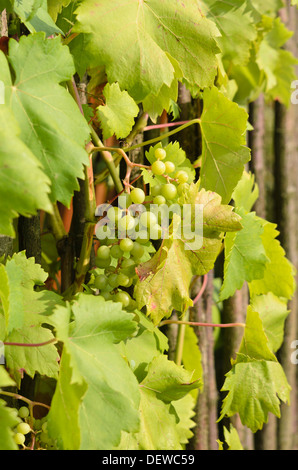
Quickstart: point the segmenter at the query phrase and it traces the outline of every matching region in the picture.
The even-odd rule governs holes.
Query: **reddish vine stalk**
[[[164,320],[159,324],[159,328],[160,327],[166,324],[173,324],[188,325],[192,326],[209,327],[229,328],[232,327],[243,327],[247,326],[243,323],[232,323],[220,324],[214,323],[194,322],[188,321],[168,320]]]

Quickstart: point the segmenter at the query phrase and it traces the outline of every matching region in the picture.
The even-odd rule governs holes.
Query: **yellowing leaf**
[[[194,275],[203,275],[212,269],[221,248],[224,232],[229,231],[238,231],[241,227],[241,217],[233,212],[233,207],[226,205],[222,205],[220,196],[212,192],[203,190],[198,193],[196,185],[192,185],[186,203],[193,204],[201,204],[203,211],[202,244],[200,248],[191,247],[189,241],[171,236],[164,240],[159,250],[149,261],[138,266],[137,271],[139,280],[135,287],[135,295],[139,309],[146,305],[147,313],[157,325],[163,317],[169,318],[173,309],[183,313],[193,304],[189,296],[189,289],[191,280]]]

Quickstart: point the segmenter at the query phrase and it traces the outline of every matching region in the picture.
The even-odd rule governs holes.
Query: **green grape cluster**
[[[103,240],[97,251],[95,263],[97,267],[104,271],[103,273],[95,270],[94,287],[99,290],[100,295],[106,300],[113,300],[122,304],[124,308],[131,309],[135,309],[135,302],[126,290],[133,284],[137,276],[135,270],[136,266],[139,264],[144,252],[143,240],[138,241],[134,241],[129,237],[118,239],[107,239]]]
[[[97,251],[95,264],[97,269],[94,270],[93,286],[105,300],[112,300],[121,302],[124,308],[129,309],[135,308],[135,302],[127,291],[137,280],[136,267],[141,263],[145,250],[145,246],[154,241],[162,240],[166,235],[170,222],[168,211],[163,211],[163,207],[168,208],[177,198],[188,181],[188,173],[183,170],[176,171],[175,164],[167,158],[167,151],[159,146],[154,153],[156,159],[150,168],[154,176],[165,176],[164,182],[159,180],[154,184],[150,185],[150,193],[147,197],[143,189],[136,187],[127,192],[122,193],[118,198],[118,206],[107,206],[99,222],[96,227],[95,234],[100,241],[100,245]]]
[[[25,446],[26,436],[27,435],[32,431],[31,427],[28,422],[29,414],[29,408],[25,406],[21,406],[17,412],[18,415],[21,420],[18,424],[14,430],[14,435],[13,437],[16,444],[20,446]]]
[[[48,433],[47,416],[44,417],[40,419],[35,419],[34,427],[36,434],[36,436],[37,446],[42,449],[52,450],[56,450],[55,440],[50,437]]]
[[[163,148],[159,147],[154,150],[154,156],[156,159],[151,166],[151,170],[154,176],[165,176],[165,183],[158,183],[151,187],[151,194],[154,198],[153,203],[158,205],[170,203],[178,196],[182,194],[183,190],[189,188],[188,182],[189,176],[185,170],[180,170],[176,171],[175,163],[167,159],[167,151]]]
[[[47,428],[47,416],[40,419],[30,416],[30,412],[28,406],[23,406],[15,410],[16,415],[20,418],[20,421],[14,430],[13,438],[16,444],[26,449],[26,445],[29,446],[28,440],[29,436],[35,435],[34,446],[35,449],[43,449],[52,450],[56,449],[55,441],[49,436]]]

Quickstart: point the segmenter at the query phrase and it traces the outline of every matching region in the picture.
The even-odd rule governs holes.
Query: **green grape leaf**
[[[46,33],[46,36],[50,36],[54,34],[59,34],[64,32],[59,28],[58,28],[48,12],[48,7],[47,0],[22,0],[14,3],[14,10],[31,33],[38,32],[42,31]]]
[[[250,160],[250,151],[245,145],[245,136],[247,125],[247,113],[235,103],[231,101],[214,87],[211,89],[206,89],[203,93],[203,112],[201,118],[202,146],[202,162],[200,180],[200,187],[218,193],[222,198],[222,203],[229,203],[233,192],[244,171],[244,164]]]
[[[1,366],[0,364],[0,386],[1,388],[5,387],[9,387],[14,386],[16,385],[15,381],[12,379],[7,371],[2,364]]]
[[[251,2],[254,8],[258,11],[260,15],[271,15],[275,16],[275,15],[284,5],[282,0],[266,0],[268,1],[264,2],[261,0],[251,0]]]
[[[5,356],[6,364],[12,376],[15,380],[19,388],[22,379],[25,373],[33,379],[36,373],[41,375],[57,379],[59,368],[59,356],[56,347],[52,344],[33,347],[5,346]],[[35,314],[26,314],[26,321],[22,328],[14,330],[11,334],[6,337],[7,342],[26,344],[38,344],[52,341],[55,338],[49,329],[42,326],[44,319]]]
[[[5,266],[0,263],[0,298],[2,302],[5,320],[5,330],[8,335],[13,329],[23,328],[22,327],[24,323],[26,303],[26,298],[31,291],[33,291],[35,285],[42,285],[46,279],[47,275],[40,266],[35,264],[34,258],[27,259],[24,251],[13,255],[13,257],[7,261]]]
[[[12,4],[11,0],[0,0],[0,11],[2,11],[6,9],[7,12],[10,13],[13,11]]]
[[[226,379],[221,391],[227,391],[228,393],[224,399],[220,419],[226,416],[230,417],[239,412],[239,414],[242,424],[248,427],[254,432],[262,428],[264,423],[268,422],[268,413],[270,412],[280,418],[280,401],[289,402],[289,394],[290,388],[283,370],[269,346],[259,315],[249,306],[247,312],[247,320],[244,334],[236,360],[233,361],[233,366],[230,372],[226,373]]]
[[[174,309],[183,313],[193,304],[189,296],[189,288],[191,280],[194,275],[203,275],[213,268],[216,259],[220,251],[224,232],[229,231],[236,231],[241,229],[241,217],[233,212],[233,207],[226,205],[222,205],[220,196],[212,192],[202,190],[198,192],[197,185],[191,185],[188,196],[185,202],[193,205],[198,204],[203,208],[203,237],[200,239],[202,243],[200,248],[192,247],[189,241],[171,235],[164,240],[160,248],[148,262],[140,264],[136,269],[139,279],[135,287],[134,293],[139,309],[145,306],[154,323],[158,324],[163,317],[169,317]],[[174,226],[179,217],[174,214],[172,226]]]
[[[278,351],[278,350],[282,344],[284,336],[284,324],[287,317],[290,312],[287,307],[287,302],[275,296],[271,291],[266,294],[260,296],[254,295],[251,299],[250,303],[253,310],[259,313],[260,318],[261,318],[265,333],[268,339],[270,349],[274,352]]]
[[[233,363],[241,362],[242,360],[245,362],[247,358],[255,360],[277,361],[276,357],[270,348],[268,339],[265,333],[262,321],[258,312],[255,312],[251,306],[249,305],[247,309],[247,313],[246,324],[243,337],[237,355],[236,359]]]
[[[8,259],[5,266],[0,264],[0,275],[1,283],[0,296],[3,308],[0,310],[1,340],[12,343],[38,344],[54,340],[53,333],[42,325],[46,323],[44,315],[49,315],[55,306],[63,303],[62,298],[53,292],[45,290],[35,291],[35,286],[42,285],[48,276],[35,261],[34,258],[27,259],[24,252],[20,252],[13,255],[12,259]],[[36,373],[50,377],[57,378],[59,366],[58,361],[59,357],[55,346],[51,343],[37,347],[22,347],[10,345],[5,346],[5,360],[11,375],[19,386],[25,371],[32,379]]]
[[[179,436],[179,440],[181,444],[187,444],[193,435],[192,428],[196,427],[195,426],[195,422],[191,419],[195,416],[194,405],[195,407],[195,400],[191,394],[187,394],[182,398],[173,402],[172,405],[180,421],[176,425],[176,429]]]
[[[17,415],[17,410],[13,409],[7,407],[5,401],[0,400],[0,419],[1,423],[0,432],[0,450],[17,450],[18,448],[13,439],[14,434],[13,430],[21,420]],[[7,387],[15,386],[16,384],[10,376],[4,367],[5,366],[0,365],[0,388]]]
[[[151,332],[155,336],[157,345],[157,348],[160,353],[165,353],[163,352],[168,351],[169,345],[168,339],[166,335],[158,328],[154,326],[150,319],[147,317],[142,313],[136,310],[135,313],[136,314],[136,318],[138,318],[139,324],[139,331],[145,329]],[[148,362],[151,362],[152,358],[151,360]]]
[[[174,102],[176,104],[178,97],[178,80],[181,80],[183,76],[182,72],[177,61],[170,56],[168,56],[174,68],[175,72],[174,79],[169,87],[165,84],[163,84],[157,96],[152,93],[147,96],[143,101],[143,110],[149,114],[149,116],[153,122],[156,122],[158,117],[161,115],[164,110],[170,112]],[[174,115],[174,119],[178,117]]]
[[[230,423],[230,430],[228,430],[224,425],[224,430],[223,428],[225,441],[226,442],[228,446],[228,450],[243,450],[243,447],[240,440],[237,430]]]
[[[212,238],[213,233],[230,232],[234,232],[242,229],[242,217],[234,211],[234,209],[231,205],[224,204],[220,195],[216,193],[202,189],[196,194],[196,186],[192,186],[185,201],[186,203],[195,204],[199,204],[203,206],[203,234]]]
[[[234,100],[241,106],[245,106],[249,103],[257,99],[264,90],[264,74],[259,68],[256,62],[256,54],[255,49],[252,49],[251,54],[251,58],[249,62],[244,66],[233,66],[230,71],[229,78],[233,80],[237,83],[237,90],[234,96]]]
[[[73,0],[47,0],[48,7],[48,11],[54,22],[55,21],[56,22],[58,15],[59,14],[60,14],[65,7],[69,6],[69,4],[73,3]]]
[[[140,383],[143,380],[148,371],[148,366],[156,356],[161,354],[168,349],[168,338],[156,327],[152,323],[148,318],[139,311],[134,311],[139,320],[138,326],[139,326],[137,334],[120,343],[120,350],[121,354],[129,364]]]
[[[185,325],[185,330],[183,347],[182,360],[184,366],[186,370],[193,371],[193,380],[200,380],[200,389],[204,388],[203,387],[203,373],[201,352],[199,348],[197,335],[195,333],[193,328],[189,325]],[[189,393],[192,397],[196,398],[198,394],[198,390],[194,389]]]
[[[257,184],[255,181],[255,176],[250,172],[244,171],[242,176],[233,192],[232,197],[235,203],[235,207],[241,208],[248,212],[250,212],[259,196],[259,189]]]
[[[79,392],[77,398],[82,400],[78,411],[79,415],[80,441],[79,448],[83,450],[93,449],[108,449],[119,444],[122,431],[137,432],[139,423],[138,408],[140,399],[137,380],[114,344],[123,340],[135,332],[136,324],[133,320],[133,315],[123,311],[121,304],[102,300],[88,294],[81,294],[76,301],[66,307],[58,307],[51,317],[46,319],[55,327],[57,338],[64,343],[64,349],[68,356],[72,373],[65,378],[60,370],[60,387],[55,391],[56,398],[51,408],[51,427],[53,435],[60,435],[63,449],[67,447],[69,440],[66,434],[72,431],[67,425],[66,418],[58,418],[61,408],[57,396],[66,395],[70,385],[75,384]],[[82,398],[82,390],[85,386],[87,390]],[[73,401],[77,401],[74,393]],[[71,315],[74,320],[70,323]]]
[[[43,32],[27,36],[22,36],[19,42],[11,39],[9,43],[9,50],[8,63],[2,54],[0,78],[5,84],[5,97],[12,110],[21,130],[20,137],[39,160],[51,182],[51,200],[54,202],[58,200],[68,207],[74,191],[79,189],[78,178],[84,178],[83,164],[89,165],[89,159],[84,147],[90,139],[88,125],[71,96],[60,83],[71,79],[74,72],[73,60],[66,46],[62,46],[60,37],[45,39]],[[9,65],[13,68],[13,79],[10,75]]]
[[[251,361],[237,363],[227,375],[222,391],[229,391],[224,401],[221,418],[225,416],[232,416],[238,412],[242,423],[254,432],[261,429],[268,420],[268,413],[270,412],[280,418],[280,400],[285,402],[289,401],[289,387],[284,373],[280,363],[261,360],[249,360]]]
[[[228,64],[232,62],[237,65],[243,65],[247,63],[249,59],[251,46],[257,37],[257,31],[253,15],[249,8],[247,8],[247,2],[243,0],[239,2],[239,0],[230,2],[216,1],[217,2],[205,0],[204,3],[208,5],[207,16],[214,21],[221,33],[221,37],[217,39],[222,52],[223,60]]]
[[[0,107],[0,177],[1,181],[0,194],[0,233],[14,237],[15,233],[12,220],[20,214],[24,216],[35,215],[38,209],[42,209],[48,212],[53,212],[49,198],[50,188],[50,180],[43,171],[40,163],[29,149],[20,138],[20,130],[14,117],[8,107],[3,104]],[[0,59],[0,65],[5,59],[1,52]]]
[[[225,239],[224,281],[220,293],[220,300],[226,299],[234,294],[236,290],[240,290],[246,280],[249,282],[254,280],[263,278],[266,266],[269,261],[263,244],[262,237],[264,230],[263,226],[259,219],[254,212],[250,213],[245,213],[244,209],[237,209],[234,211],[242,217],[241,221],[243,229],[235,233],[227,233]]]
[[[130,436],[130,443],[133,444],[131,448],[141,450],[182,450],[179,438],[179,430],[177,426],[177,419],[171,404],[168,404],[158,399],[153,391],[141,388],[140,395],[141,395],[140,406],[140,431],[134,435],[132,440]],[[125,435],[124,438],[128,439]]]
[[[24,250],[13,255],[11,259],[14,260],[17,265],[22,269],[23,273],[23,278],[22,283],[23,287],[29,289],[33,289],[35,285],[42,286],[46,280],[48,276],[47,274],[38,263],[36,263],[34,257],[28,258],[26,257],[26,253]],[[6,264],[6,267],[9,263],[9,260]]]
[[[128,4],[124,4],[120,0],[116,0],[111,7],[110,0],[105,0],[99,3],[94,0],[84,0],[76,11],[77,19],[73,31],[91,35],[91,49],[97,51],[95,65],[105,65],[107,75],[109,83],[118,82],[121,89],[125,89],[136,101],[140,101],[150,94],[157,96],[164,84],[169,88],[174,80],[175,71],[169,56],[173,57],[179,64],[185,80],[192,85],[200,87],[210,86],[213,82],[216,74],[217,64],[216,54],[220,52],[216,40],[219,34],[215,25],[202,14],[196,1],[188,1],[187,9],[183,3],[169,0],[161,3],[156,0],[149,0],[145,2],[133,1]]]
[[[264,228],[263,234],[261,235],[267,258],[269,259],[264,272],[264,276],[260,279],[252,280],[249,284],[249,288],[251,295],[259,295],[271,292],[278,297],[283,297],[286,299],[291,299],[294,293],[296,287],[295,276],[295,269],[291,262],[286,257],[285,251],[277,238],[279,234],[276,224],[260,219]]]
[[[82,402],[88,388],[86,382],[79,383],[72,381],[72,376],[71,357],[64,348],[61,358],[59,375],[54,395],[51,402],[51,409],[47,416],[48,430],[49,434],[56,442],[58,448],[68,450],[76,450],[80,448],[81,436],[79,417],[80,409]]]
[[[196,262],[196,256],[185,255],[184,243],[180,240],[173,240],[169,239],[164,241],[163,245],[152,258],[151,260],[138,266],[136,269],[139,279],[135,287],[134,293],[139,309],[145,306],[147,314],[152,318],[153,322],[157,325],[164,316],[169,317],[174,309],[184,313],[192,303],[189,294],[189,289],[190,281],[193,275],[193,266],[192,262]],[[205,246],[206,250],[210,253],[214,248],[213,243],[210,248]],[[217,246],[216,255],[219,250],[219,246]],[[196,265],[201,265],[198,261]]]
[[[291,83],[296,79],[295,66],[298,62],[291,52],[287,51],[282,48],[287,41],[292,36],[293,32],[289,31],[279,18],[266,18],[264,21],[264,28],[266,32],[261,42],[257,54],[256,61],[261,71],[265,72],[266,80],[266,93],[273,99],[277,99],[286,105],[290,103],[291,89]]]
[[[185,369],[181,366],[177,366],[174,362],[169,360],[165,355],[160,355],[153,359],[153,360],[149,366],[147,375],[141,383],[141,386],[156,393],[157,398],[167,403],[183,398],[188,393],[192,390],[197,389],[200,385],[200,380],[193,380],[192,377],[193,373]]]
[[[30,21],[34,16],[42,4],[44,0],[21,0],[23,1],[18,1],[14,2],[14,9],[15,13],[19,16],[22,22]]]
[[[7,263],[8,266],[0,265],[0,296],[2,304],[5,322],[4,323],[4,333],[10,333],[13,329],[18,328],[23,326],[24,318],[23,293],[22,287],[23,273],[22,269],[17,266],[14,260]]]
[[[0,450],[18,450],[18,447],[14,441],[13,437],[14,433],[13,429],[15,428],[20,421],[17,415],[17,410],[7,407],[5,401],[1,399],[0,402],[0,420],[1,424],[0,431]]]
[[[135,102],[126,91],[121,91],[118,83],[111,84],[107,83],[104,88],[103,93],[106,100],[105,105],[98,106],[97,110],[97,114],[101,124],[104,140],[115,134],[117,138],[125,138],[130,132],[133,126],[135,118],[138,115],[139,109]]]
[[[181,444],[186,444],[192,436],[191,428],[196,424],[191,419],[194,415],[194,398],[188,393],[198,387],[199,381],[187,382],[192,378],[192,373],[187,371],[183,367],[178,366],[164,355],[159,352],[153,359],[149,365],[148,372],[145,378],[141,381],[140,386],[141,397],[139,410],[140,416],[140,428],[138,433],[130,433],[123,432],[120,443],[116,450],[138,450],[181,449]],[[134,342],[134,338],[130,341]]]

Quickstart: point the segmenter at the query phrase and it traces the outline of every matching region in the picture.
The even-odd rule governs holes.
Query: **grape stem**
[[[31,400],[19,394],[11,392],[0,390],[0,394],[3,395],[12,397],[18,400],[21,400],[27,403],[28,404],[30,409],[31,409],[35,406],[40,406],[50,409],[50,406],[40,402],[34,401]]]
[[[209,275],[205,274],[203,280],[203,282],[201,288],[199,292],[193,301],[193,305],[195,305],[202,296],[207,286],[208,280],[208,276]]]
[[[153,138],[155,139],[146,140],[143,142],[139,142],[138,144],[132,145],[129,147],[124,147],[125,151],[129,152],[138,148],[153,144],[169,137],[181,131],[194,124],[201,124],[201,120],[202,119],[199,118],[195,119],[190,120],[192,121],[187,121],[176,129],[173,130],[160,135],[160,136]],[[125,153],[123,149],[121,149],[117,147],[103,147],[105,148],[99,147],[101,148],[94,147],[91,151],[105,150],[111,152],[119,152],[121,150]],[[130,162],[126,154],[125,154],[127,158]],[[123,153],[122,156],[124,156]]]
[[[107,147],[103,147],[99,146],[101,147],[94,147],[90,150],[93,152],[95,151],[108,152],[116,152],[125,160],[127,167],[127,169],[125,177],[123,181],[123,183],[127,192],[131,191],[130,190],[130,178],[132,170],[134,167],[150,169],[151,167],[147,165],[140,164],[132,162],[124,150],[120,148]]]
[[[159,327],[163,326],[167,324],[189,325],[191,326],[210,327],[228,328],[233,327],[241,327],[245,328],[246,325],[243,323],[231,323],[219,324],[213,323],[195,322],[187,321],[169,320],[165,320],[161,322],[160,321]]]
[[[183,121],[179,124],[183,123],[179,127],[171,131],[161,134],[160,136],[147,141],[141,142],[135,145],[129,147],[125,147],[125,152],[122,148],[114,147],[104,147],[94,130],[95,129],[91,129],[93,140],[96,146],[90,148],[90,152],[100,151],[103,155],[112,177],[115,183],[115,171],[113,159],[110,152],[117,152],[126,161],[127,167],[127,172],[123,182],[126,189],[129,182],[130,175],[133,167],[137,167],[144,168],[152,168],[149,166],[135,163],[131,162],[126,152],[152,144],[158,142],[171,136],[177,133],[194,124],[201,124],[201,119],[199,118],[188,121]],[[121,192],[118,185],[118,188],[115,184],[117,192]],[[109,158],[105,156],[105,152],[109,154]],[[164,125],[160,123],[159,127],[164,127]],[[166,127],[169,127],[168,123]]]
[[[121,193],[124,189],[113,159],[110,147],[107,151],[107,147],[104,146],[96,132],[91,125],[89,126],[92,139],[95,146],[89,147],[88,149],[91,154],[96,151],[100,151],[103,159],[109,171],[114,183],[117,193]]]
[[[180,126],[188,123],[190,121],[180,121],[178,122],[166,123],[151,125],[146,126],[143,130],[143,131],[147,131],[151,130],[167,128],[172,127]]]
[[[192,120],[188,121],[181,125],[177,128],[171,131],[164,133],[157,137],[147,141],[141,142],[132,146],[128,147],[125,147],[126,152],[145,146],[158,142],[171,136],[179,132],[192,125],[197,124],[201,124],[201,118],[197,118]],[[168,123],[166,127],[170,126],[168,125]]]

